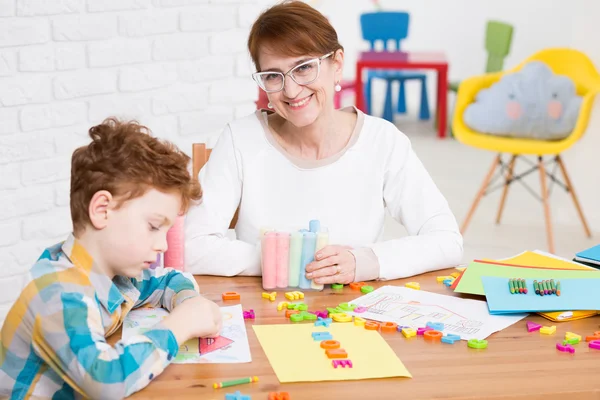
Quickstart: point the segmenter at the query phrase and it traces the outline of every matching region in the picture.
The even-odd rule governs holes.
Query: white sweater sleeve
[[[393,279],[411,276],[435,270],[456,266],[461,262],[463,251],[463,241],[455,218],[447,202],[416,155],[407,137],[399,133],[385,163],[384,188],[383,195],[386,206],[394,218],[405,226],[408,236],[369,245],[377,256],[380,266],[379,279]]]
[[[187,271],[193,274],[229,276],[240,275],[260,275],[260,259],[258,247],[239,240],[231,240],[226,235],[230,223],[240,202],[242,187],[242,171],[240,167],[240,156],[235,148],[231,130],[228,125],[222,133],[213,149],[208,162],[200,171],[199,178],[203,192],[202,202],[188,211],[185,223],[185,258]]]

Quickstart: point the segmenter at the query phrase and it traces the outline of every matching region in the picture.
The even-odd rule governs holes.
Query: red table
[[[364,68],[377,69],[433,69],[438,72],[437,95],[438,127],[438,136],[443,139],[446,135],[447,101],[448,69],[448,63],[444,53],[407,52],[367,51],[359,54],[356,66],[356,107],[365,113],[366,109],[364,99],[362,76]]]

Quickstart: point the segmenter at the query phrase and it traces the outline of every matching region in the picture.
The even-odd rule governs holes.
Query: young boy
[[[74,232],[63,242],[46,249],[31,270],[33,281],[26,286],[8,314],[1,332],[0,361],[0,397],[14,399],[71,399],[75,398],[120,399],[142,389],[165,369],[176,354],[180,344],[191,338],[217,335],[221,327],[221,314],[217,305],[201,297],[193,276],[170,269],[149,270],[150,264],[167,248],[166,235],[179,213],[186,212],[191,203],[201,199],[201,187],[187,169],[189,157],[172,145],[151,137],[144,126],[110,119],[88,131],[93,142],[76,150],[72,155],[70,204]],[[108,345],[105,338],[117,330],[130,310],[144,305],[169,309],[170,315],[150,331],[118,342],[115,346]]]

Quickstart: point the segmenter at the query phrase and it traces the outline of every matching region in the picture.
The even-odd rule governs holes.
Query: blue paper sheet
[[[585,259],[581,261],[583,261],[600,262],[600,245],[599,245],[592,247],[583,251],[576,253],[576,257],[578,258]]]
[[[600,310],[600,279],[561,279],[561,296],[549,295],[542,296],[535,294],[533,279],[526,279],[528,294],[510,294],[508,279],[504,278],[485,276],[481,278],[490,314],[503,314],[529,312],[540,312],[574,310]],[[548,278],[541,278],[538,282]]]

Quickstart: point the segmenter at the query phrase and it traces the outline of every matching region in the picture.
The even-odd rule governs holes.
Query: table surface
[[[445,54],[440,52],[409,52],[399,51],[401,52],[393,51],[365,51],[358,54],[357,62],[391,62],[396,63],[401,62],[409,64],[423,64],[421,63],[447,65],[448,61]]]
[[[401,334],[384,334],[385,338],[414,377],[351,381],[280,384],[251,326],[255,324],[289,323],[276,308],[277,301],[286,301],[282,292],[274,303],[261,297],[262,290],[260,277],[214,277],[196,276],[201,290],[205,296],[221,305],[235,305],[239,301],[221,301],[221,292],[232,291],[240,292],[243,309],[254,309],[257,318],[246,322],[252,358],[252,362],[243,364],[185,364],[171,365],[147,387],[130,398],[137,399],[175,398],[180,399],[224,399],[226,393],[232,393],[238,390],[254,399],[267,399],[269,391],[287,391],[293,399],[362,399],[368,396],[379,399],[431,399],[435,398],[456,399],[530,399],[534,398],[557,399],[568,395],[570,399],[600,399],[600,350],[590,349],[585,341],[575,346],[575,354],[563,353],[556,350],[555,345],[564,338],[565,332],[570,331],[585,336],[599,330],[600,316],[582,320],[554,323],[534,314],[489,337],[487,350],[468,349],[465,340],[453,345],[425,342],[421,336],[408,340]],[[355,299],[360,294],[346,286],[341,290],[331,290],[328,285],[322,292],[305,292],[304,302],[309,306],[309,310],[322,309]],[[455,295],[450,289],[435,280],[436,276],[449,274],[452,270],[424,274],[410,279],[371,283],[375,287],[386,285],[403,285],[410,280],[419,282],[422,290],[449,295]],[[256,375],[260,382],[213,390],[212,383]],[[545,325],[557,325],[557,332],[552,335],[543,335],[538,332],[527,333],[526,320]],[[120,330],[108,340],[113,343],[120,338]]]

